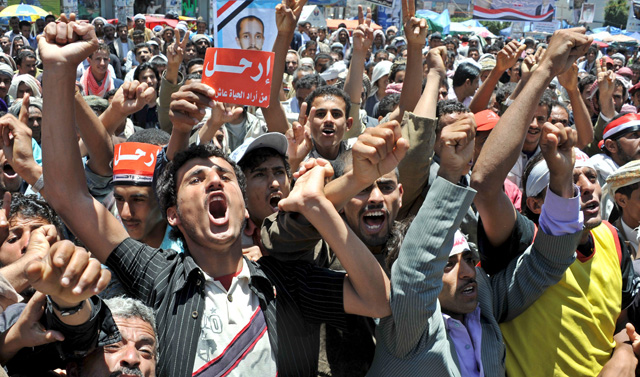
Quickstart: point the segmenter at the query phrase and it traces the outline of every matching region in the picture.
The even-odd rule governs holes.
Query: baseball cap
[[[239,164],[246,154],[258,148],[270,148],[275,150],[282,155],[286,157],[288,145],[286,137],[282,134],[277,132],[269,132],[254,138],[247,138],[242,145],[237,148],[230,154],[230,159]]]
[[[493,129],[500,119],[500,118],[494,111],[487,109],[474,114],[475,119],[477,127],[476,131],[489,131]]]

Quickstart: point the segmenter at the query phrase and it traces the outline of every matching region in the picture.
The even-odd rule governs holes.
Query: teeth
[[[371,212],[366,214],[365,216],[368,217],[380,216],[384,216],[384,212],[380,211],[374,211],[376,212]]]
[[[214,196],[212,200],[213,201],[223,201],[223,198],[220,196]]]

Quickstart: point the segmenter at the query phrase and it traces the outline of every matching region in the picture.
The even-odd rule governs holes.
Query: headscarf
[[[33,97],[42,98],[42,90],[40,82],[31,75],[29,74],[23,74],[21,75],[16,75],[13,79],[8,93],[11,97],[15,99],[17,97],[17,93],[18,87],[20,83],[24,83],[31,88],[33,93]]]
[[[23,98],[18,98],[20,99],[15,100],[11,106],[7,111],[16,117],[18,117],[21,109]],[[29,102],[29,107],[33,106],[36,107],[42,111],[43,107],[43,103],[41,98],[35,97],[30,97]]]
[[[4,53],[0,53],[0,61],[2,61],[11,68],[14,73],[17,69],[17,66],[13,58],[9,55]]]
[[[11,42],[10,51],[10,56],[14,57],[14,41],[16,38],[20,38],[23,40],[24,44],[24,46],[29,46],[30,44],[28,39],[22,35],[20,34],[21,35],[16,35],[12,38]]]

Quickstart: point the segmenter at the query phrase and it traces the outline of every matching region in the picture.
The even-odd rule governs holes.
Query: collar
[[[464,326],[469,331],[468,325],[475,325],[480,324],[480,316],[481,312],[480,309],[480,305],[478,304],[475,310],[472,312],[463,316],[463,322],[453,318],[447,314],[443,313],[442,314],[444,320],[445,326],[446,331],[449,332],[451,327],[457,327]]]
[[[182,289],[186,287],[187,283],[191,280],[198,286],[204,286],[204,275],[199,267],[195,262],[187,250],[185,244],[185,252],[180,254],[175,253],[177,258],[182,258],[182,264],[181,262],[182,269],[175,272],[177,275],[174,287],[172,293],[176,293],[177,291]]]

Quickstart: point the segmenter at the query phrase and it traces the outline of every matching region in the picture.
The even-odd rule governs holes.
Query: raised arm
[[[84,99],[80,91],[75,91],[75,114],[79,131],[81,138],[80,145],[85,147],[89,158],[87,164],[93,173],[103,176],[112,176],[112,171],[111,163],[113,159],[113,142],[110,135],[104,127],[98,117],[89,106]]]
[[[519,57],[526,47],[527,46],[514,40],[509,43],[497,54],[496,65],[491,71],[487,79],[482,84],[474,96],[469,106],[471,112],[476,113],[486,109],[490,100],[491,96],[503,73],[515,65]]]
[[[528,129],[539,99],[553,77],[569,69],[577,57],[585,52],[592,39],[584,35],[584,28],[559,30],[554,35],[544,56],[521,93],[509,107],[489,136],[480,154],[472,175],[471,184],[478,192],[474,202],[482,220],[485,232],[492,245],[501,245],[511,233],[516,221],[516,211],[501,187],[509,171],[516,161],[522,148]]]
[[[387,316],[391,313],[389,305],[389,281],[383,269],[368,249],[346,224],[332,204],[324,194],[324,185],[325,179],[333,176],[333,170],[330,164],[324,160],[313,161],[315,166],[299,177],[293,190],[287,198],[280,201],[279,206],[280,210],[298,212],[305,216],[327,242],[340,261],[347,273],[344,284],[344,308],[347,313],[355,314],[378,318]]]
[[[546,198],[539,221],[539,229],[533,246],[518,258],[511,261],[506,269],[491,276],[491,284],[494,291],[494,313],[499,321],[509,321],[523,312],[545,292],[546,288],[558,282],[575,258],[575,251],[582,232],[583,225],[580,216],[580,201],[577,190],[573,183],[573,169],[575,158],[573,149],[577,140],[577,131],[559,124],[545,123],[541,131],[540,148],[549,171],[549,184]]]
[[[152,103],[156,98],[155,90],[145,83],[141,83],[136,80],[129,82],[125,82],[116,92],[109,106],[99,117],[104,127],[110,135],[114,135],[117,129],[124,124],[128,116],[140,110],[146,105]]]
[[[73,14],[71,20],[68,24],[66,16],[61,16],[61,22],[47,25],[45,32],[39,39],[39,52],[44,65],[43,90],[44,96],[48,99],[44,105],[42,130],[45,191],[44,196],[73,232],[101,262],[105,262],[112,250],[129,236],[126,231],[104,206],[92,198],[87,188],[75,130],[75,67],[98,47],[98,42],[92,25],[75,23]]]
[[[407,78],[403,83],[402,90],[398,107],[390,116],[389,120],[396,120],[400,122],[403,118],[405,111],[413,111],[417,104],[422,86],[422,81],[418,78],[422,77],[422,50],[425,45],[427,31],[428,31],[427,23],[425,19],[415,17],[415,4],[413,0],[402,0],[403,12],[403,22],[407,44],[407,60],[405,77]]]
[[[371,27],[371,9],[367,8],[366,19],[363,14],[363,9],[362,5],[358,5],[358,18],[359,24],[352,36],[352,50],[353,48],[350,64],[344,86],[344,90],[348,93],[351,100],[351,110],[349,115],[353,120],[352,126],[345,134],[343,139],[359,136],[364,130],[359,114],[361,102],[361,96],[363,85],[362,79],[364,72],[366,54],[373,42],[373,30]]]
[[[596,60],[597,72],[597,77],[599,96],[599,103],[601,115],[609,119],[613,118],[616,114],[613,98],[613,93],[615,89],[615,73],[610,70],[606,70],[606,65],[604,68],[600,60]]]
[[[167,68],[161,80],[159,90],[158,119],[160,128],[169,133],[172,133],[173,125],[169,116],[170,105],[172,94],[176,92],[183,83],[180,79],[180,67],[183,60],[183,54],[191,32],[187,32],[180,42],[179,38],[167,48],[167,57],[168,61]]]
[[[279,96],[286,64],[285,58],[295,31],[296,26],[304,5],[306,4],[307,0],[284,0],[283,3],[276,6],[276,22],[278,33],[273,48],[275,55],[272,78],[269,107],[262,109],[269,132],[279,132],[284,134],[288,130],[289,126],[283,107],[280,103]]]
[[[389,353],[397,357],[405,357],[414,350],[419,342],[424,342],[427,348],[436,341],[437,337],[447,335],[434,333],[443,330],[442,317],[438,309],[437,298],[442,287],[442,277],[453,243],[454,235],[471,203],[474,195],[474,190],[457,185],[466,165],[473,155],[475,128],[474,117],[470,114],[465,116],[467,121],[465,128],[457,127],[455,132],[449,125],[441,130],[442,158],[439,175],[429,191],[422,207],[413,221],[403,241],[398,258],[391,269],[392,291],[391,301],[392,317],[382,318],[378,327],[377,338]]]
[[[578,139],[576,146],[580,149],[582,149],[589,145],[594,140],[594,132],[592,123],[585,103],[582,99],[581,95],[578,89],[578,69],[577,64],[574,63],[569,70],[562,74],[558,75],[558,79],[560,83],[567,91],[573,112],[575,125],[577,131]]]

